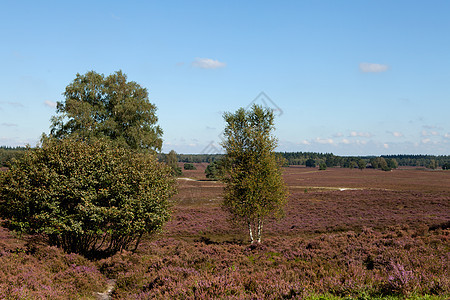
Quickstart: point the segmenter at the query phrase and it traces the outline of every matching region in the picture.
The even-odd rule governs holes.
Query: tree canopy
[[[56,115],[51,118],[51,136],[62,138],[75,134],[89,139],[98,138],[107,138],[117,145],[128,148],[141,150],[160,151],[162,146],[162,129],[157,125],[156,106],[149,102],[147,89],[142,87],[134,81],[127,81],[127,76],[119,71],[106,77],[91,70],[83,75],[77,74],[75,79],[66,88],[64,94],[65,100],[57,103]]]
[[[248,111],[241,108],[235,113],[225,113],[224,118],[226,122],[226,127],[224,133],[225,139],[223,143],[226,153],[224,158],[222,179],[225,183],[223,208],[229,212],[234,220],[247,224],[251,243],[255,240],[253,233],[256,233],[256,241],[260,243],[264,219],[270,215],[277,217],[282,216],[287,199],[287,190],[281,175],[280,165],[274,152],[277,142],[271,134],[274,127],[274,116],[271,110],[255,105]]]

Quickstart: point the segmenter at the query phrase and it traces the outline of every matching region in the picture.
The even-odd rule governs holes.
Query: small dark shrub
[[[184,166],[184,170],[196,170],[196,167],[191,163],[185,163]]]

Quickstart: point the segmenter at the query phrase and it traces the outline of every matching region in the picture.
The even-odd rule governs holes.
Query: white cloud
[[[450,138],[450,133],[445,133],[444,136],[444,138]]]
[[[351,137],[365,137],[369,138],[373,136],[373,134],[366,132],[360,132],[352,131],[350,134]]]
[[[52,108],[56,108],[57,104],[57,103],[52,101],[46,100],[44,101],[44,105]]]
[[[423,137],[430,136],[438,136],[440,135],[439,132],[435,131],[430,131],[422,130],[421,134]]]
[[[333,137],[341,137],[344,135],[340,132],[339,132],[335,134],[334,133]]]
[[[387,131],[387,133],[389,133],[393,135],[395,137],[402,137],[404,136],[401,132],[393,131],[395,132]]]
[[[342,138],[342,143],[344,144],[348,144],[351,142],[349,140],[344,138],[343,140]]]
[[[332,144],[334,143],[333,139],[327,138],[329,139],[323,139],[318,137],[314,140],[318,143],[321,144]]]
[[[300,142],[301,144],[305,145],[309,145],[312,143],[308,142],[310,141],[304,140]]]
[[[211,69],[222,68],[226,66],[226,63],[221,62],[217,60],[215,60],[208,58],[197,58],[192,62],[192,66],[203,69]]]
[[[359,64],[359,68],[362,72],[369,73],[373,73],[384,72],[388,70],[389,68],[389,66],[388,65],[372,63],[365,63],[365,62]]]
[[[427,143],[431,142],[431,139],[427,138],[426,139],[422,139],[421,141],[423,144],[427,144]]]
[[[382,145],[384,146],[383,147],[386,149],[390,148],[388,147],[390,146],[386,143]]]

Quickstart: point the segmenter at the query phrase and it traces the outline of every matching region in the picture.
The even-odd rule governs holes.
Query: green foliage
[[[221,177],[223,172],[222,171],[223,160],[215,160],[215,161],[211,163],[207,166],[205,170],[206,178],[215,180],[219,180]]]
[[[390,169],[397,169],[398,167],[398,163],[396,159],[392,158],[388,158],[386,159],[387,167]]]
[[[315,160],[311,158],[309,159],[307,159],[305,163],[305,165],[306,167],[315,168],[316,166]]]
[[[184,170],[196,170],[196,167],[191,163],[185,163],[184,166]]]
[[[169,198],[176,193],[175,182],[167,166],[156,161],[154,155],[135,152],[122,148],[113,147],[110,143],[102,140],[87,142],[74,138],[60,139],[44,139],[42,147],[27,150],[24,156],[13,164],[9,170],[0,175],[0,217],[7,219],[6,225],[20,232],[46,235],[51,244],[61,247],[66,251],[90,256],[100,253],[111,254],[138,244],[143,233],[157,233],[169,218],[170,214]]]
[[[327,166],[325,162],[320,162],[319,165],[319,170],[326,170],[327,168]]]
[[[172,170],[172,174],[175,176],[181,176],[182,174],[181,166],[180,168],[178,165],[178,160],[177,153],[173,150],[172,150],[166,155],[165,159],[167,164]]]
[[[157,124],[156,107],[149,102],[147,90],[134,81],[127,82],[127,76],[120,71],[106,77],[91,70],[84,75],[77,74],[75,80],[67,86],[64,93],[65,101],[57,103],[57,116],[52,117],[51,135],[58,138],[63,138],[75,134],[89,139],[98,138],[107,138],[119,146],[132,149],[156,151],[160,151],[162,144],[162,130]]]
[[[354,160],[357,164],[359,159],[365,160],[367,164],[374,156],[360,156],[356,157],[338,156],[331,153],[299,152],[279,152],[276,154],[282,157],[287,161],[282,166],[297,165],[305,165],[306,160],[310,158],[314,159],[316,161],[325,161],[328,168],[337,166],[350,168],[351,166],[350,162]],[[427,166],[433,158],[439,166],[449,162],[450,156],[440,155],[441,156],[427,155],[382,155],[386,159],[395,159],[399,166]],[[178,154],[179,161],[190,163],[198,163],[205,162],[210,163],[223,157],[223,154]]]
[[[442,165],[442,169],[445,170],[450,170],[450,163],[445,163]]]
[[[389,168],[387,163],[385,159],[386,158],[380,157],[375,157],[370,160],[370,162],[371,166],[375,169],[379,169],[386,170]]]
[[[358,167],[361,171],[362,170],[366,168],[366,161],[363,159],[359,159],[357,162]]]
[[[438,165],[437,164],[437,163],[433,158],[427,165],[426,167],[434,170],[435,169],[436,169]]]
[[[21,147],[0,147],[0,167],[5,167],[9,165],[12,161],[13,159],[17,159],[21,157],[24,153],[25,148]]]
[[[256,232],[256,240],[260,242],[264,219],[268,216],[281,217],[287,200],[287,189],[281,175],[281,169],[274,151],[276,144],[276,140],[271,134],[274,124],[273,111],[254,105],[249,112],[241,108],[235,113],[224,113],[226,124],[224,133],[225,139],[222,146],[226,149],[223,180],[225,184],[223,208],[230,213],[235,220],[244,222],[248,227],[251,242],[255,241],[252,232]]]

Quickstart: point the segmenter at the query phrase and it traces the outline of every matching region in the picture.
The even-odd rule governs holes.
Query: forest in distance
[[[368,165],[372,159],[377,156],[340,156],[329,153],[303,152],[277,152],[277,155],[285,159],[285,165],[304,165],[308,159],[313,159],[318,166],[321,163],[325,163],[327,167],[357,167],[357,162],[362,158]],[[442,168],[447,170],[450,165],[450,155],[432,155],[410,154],[401,154],[397,155],[384,155],[378,156],[387,159],[395,159],[399,166],[421,167],[433,169]],[[211,163],[223,157],[223,154],[177,154],[177,158],[179,162],[190,163]],[[13,158],[17,158],[21,156],[26,147],[14,147],[0,146],[0,167],[5,167],[10,163]],[[159,156],[160,160],[165,160],[166,154],[160,152]]]
[[[433,169],[441,168],[446,169],[450,162],[450,155],[441,155],[437,156],[433,155],[392,155],[370,156],[340,156],[329,153],[303,152],[277,152],[276,154],[284,159],[284,166],[295,165],[305,165],[308,160],[313,160],[317,166],[323,163],[328,167],[341,167],[348,168],[357,167],[357,162],[362,159],[368,164],[369,164],[371,160],[378,157],[386,159],[395,160],[399,167],[400,166],[421,167]],[[222,158],[223,154],[178,154],[177,157],[179,162],[193,163],[200,163],[205,162],[210,163]],[[164,153],[159,156],[164,158]]]

